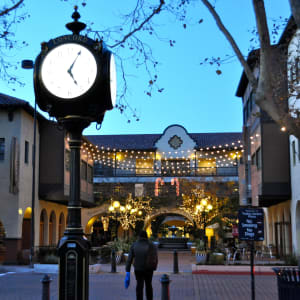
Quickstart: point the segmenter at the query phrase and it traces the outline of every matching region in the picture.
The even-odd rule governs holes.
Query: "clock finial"
[[[80,31],[81,31],[86,28],[86,24],[78,21],[79,18],[81,17],[78,11],[78,6],[74,6],[74,11],[71,17],[75,20],[74,21],[66,24],[67,29],[68,29],[73,32],[74,35],[79,35]]]

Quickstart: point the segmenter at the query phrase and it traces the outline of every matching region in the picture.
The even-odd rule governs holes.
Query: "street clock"
[[[103,41],[93,40],[85,36],[79,35],[79,31],[85,27],[85,24],[77,21],[73,16],[76,22],[68,23],[67,27],[74,32],[72,35],[66,35],[57,37],[47,42],[42,43],[41,51],[35,61],[34,80],[34,84],[36,100],[39,106],[42,110],[59,119],[74,115],[88,118],[91,122],[95,121],[101,123],[106,110],[110,110],[114,107],[116,99],[116,69],[114,56],[106,47]]]

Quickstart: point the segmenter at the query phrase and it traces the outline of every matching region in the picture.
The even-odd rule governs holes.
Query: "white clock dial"
[[[56,47],[49,52],[44,59],[41,68],[41,75],[42,81],[48,91],[59,98],[72,99],[81,96],[89,90],[95,82],[97,74],[97,63],[92,53],[85,47],[79,44],[71,43],[67,43]]]

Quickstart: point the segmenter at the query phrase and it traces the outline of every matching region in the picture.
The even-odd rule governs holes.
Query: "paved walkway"
[[[192,265],[194,262],[194,257],[188,252],[178,252],[179,266],[179,274],[173,274],[173,252],[159,252],[159,266],[153,277],[154,300],[161,300],[161,286],[160,279],[164,273],[168,274],[171,280],[170,287],[170,300],[230,300],[251,299],[250,280],[250,275],[235,275],[231,272],[225,273],[228,275],[220,275],[215,271],[208,274],[192,274]],[[36,273],[31,269],[27,267],[17,267],[13,266],[9,267],[3,267],[12,272],[0,277],[0,300],[30,300],[41,299],[41,285],[40,281],[44,275],[40,273]],[[101,265],[101,271],[96,274],[90,274],[90,300],[135,300],[135,279],[132,273],[130,287],[126,290],[124,287],[124,280],[125,272],[124,265],[117,265],[117,274],[110,273],[112,267],[109,265]],[[277,290],[276,277],[268,275],[255,276],[256,295],[256,299],[261,300],[273,300],[278,299]],[[51,300],[58,299],[58,275],[54,273],[50,275],[52,279],[51,288]],[[202,266],[208,269],[213,270],[207,266]],[[227,267],[222,266],[224,271]],[[233,268],[238,266],[228,266]]]

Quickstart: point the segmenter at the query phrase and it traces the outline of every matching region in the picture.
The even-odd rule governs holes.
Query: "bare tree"
[[[244,57],[234,39],[222,22],[220,17],[217,13],[215,9],[208,0],[201,0],[213,16],[219,28],[227,39],[243,67],[244,71],[255,94],[255,100],[257,105],[262,109],[268,113],[271,118],[281,126],[284,126],[288,132],[300,138],[300,126],[299,122],[296,118],[292,117],[287,108],[287,104],[288,98],[287,89],[281,88],[282,83],[286,82],[286,72],[280,68],[283,66],[279,62],[287,63],[286,48],[282,47],[275,47],[271,45],[269,28],[268,27],[265,8],[263,0],[252,0],[256,19],[257,30],[259,37],[260,46],[259,53],[259,78],[257,79],[253,72],[252,68]],[[299,1],[291,0],[290,1],[293,13],[298,17],[300,16],[299,11]]]
[[[255,76],[253,68],[249,63],[240,49],[236,41],[223,23],[215,8],[209,0],[200,0],[209,11],[215,20],[218,27],[225,36],[241,64],[249,82],[255,94],[256,104],[263,110],[276,122],[290,133],[300,138],[300,122],[287,110],[287,103],[289,96],[286,89],[281,86],[287,86],[286,81],[286,72],[282,67],[287,61],[287,54],[286,47],[274,47],[271,42],[264,3],[264,0],[252,0],[256,21],[256,27],[259,38],[259,77]],[[121,34],[120,38],[115,38],[116,43],[112,47],[129,47],[133,52],[132,58],[135,58],[137,64],[143,64],[146,68],[150,76],[149,87],[152,88],[156,82],[157,78],[156,68],[157,62],[152,56],[151,47],[144,42],[138,35],[140,31],[148,31],[149,34],[156,35],[155,26],[152,22],[153,17],[163,11],[176,15],[177,19],[182,22],[185,27],[185,20],[187,8],[192,2],[192,0],[171,0],[169,1],[159,0],[155,6],[152,1],[142,0],[137,0],[137,3],[133,11],[125,16],[125,24],[130,24],[127,27],[129,33],[124,33],[124,25],[115,30],[95,31],[101,39],[105,35],[115,33]],[[300,10],[299,0],[289,0],[291,8],[295,21],[299,28]],[[169,40],[170,46],[174,45],[175,41]],[[122,111],[127,107],[119,106]],[[147,93],[151,96],[151,90]],[[201,23],[202,19],[198,22]]]
[[[15,71],[17,67],[17,62],[12,62],[10,54],[13,49],[19,48],[28,44],[24,41],[17,41],[15,38],[15,30],[14,26],[22,21],[29,16],[28,14],[19,12],[24,5],[24,0],[8,0],[0,4],[0,78],[5,81],[11,84],[17,83],[22,84],[15,75]]]

